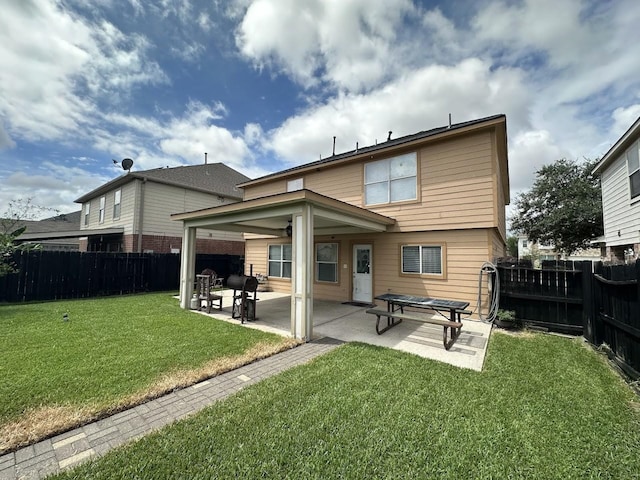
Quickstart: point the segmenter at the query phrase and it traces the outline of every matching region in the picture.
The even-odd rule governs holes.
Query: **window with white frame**
[[[368,163],[364,165],[364,192],[366,205],[381,204],[417,199],[417,154],[413,152],[395,157]]]
[[[89,225],[90,213],[90,202],[85,204],[84,213],[84,226],[88,226]]]
[[[105,215],[105,211],[106,199],[103,195],[100,199],[99,219],[99,223],[104,223]]]
[[[404,245],[402,248],[402,273],[430,274],[435,275],[443,275],[443,260],[442,256],[443,252],[442,246],[438,245]]]
[[[316,243],[316,281],[321,282],[329,282],[336,283],[338,280],[338,243]]]
[[[279,245],[268,245],[268,276],[272,277],[291,278],[292,274],[292,244],[281,244]]]
[[[113,215],[113,219],[116,220],[120,218],[121,206],[121,191],[120,189],[116,191],[115,192],[114,198]]]
[[[289,180],[287,183],[287,192],[290,192],[299,190],[303,189],[303,178],[297,178],[299,179]]]
[[[626,152],[626,156],[628,172],[631,198],[634,198],[640,195],[640,169],[639,146],[639,142],[637,142]]]

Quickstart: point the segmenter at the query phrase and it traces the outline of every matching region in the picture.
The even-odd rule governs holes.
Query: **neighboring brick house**
[[[634,261],[640,257],[640,116],[634,123],[610,149],[602,158],[592,173],[599,175],[601,180],[604,228],[604,239],[606,246],[606,259],[613,261]]]
[[[80,251],[179,253],[182,248],[182,226],[169,218],[171,214],[229,204],[242,200],[243,192],[236,186],[251,179],[220,162],[200,165],[163,168],[140,171],[131,171],[78,198],[75,202],[82,204],[80,223]],[[201,229],[197,234],[196,249],[197,253],[244,254],[244,239],[239,232]]]
[[[181,306],[188,309],[194,276],[192,245],[203,227],[246,232],[245,266],[269,276],[269,284],[275,291],[290,293],[292,336],[309,340],[312,336],[313,299],[371,303],[376,295],[389,292],[468,301],[476,309],[478,290],[478,274],[483,263],[505,255],[506,232],[505,207],[510,201],[506,123],[505,115],[497,115],[401,137],[333,156],[243,183],[244,197],[242,203],[173,215],[184,226],[185,248],[182,258]]]

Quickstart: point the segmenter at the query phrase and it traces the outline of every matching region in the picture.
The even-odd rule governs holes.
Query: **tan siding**
[[[506,245],[502,239],[501,235],[498,231],[494,231],[490,233],[491,245],[491,260],[492,262],[501,257],[505,257],[507,254],[506,249]]]
[[[99,223],[99,214],[100,200],[101,196],[91,199],[90,214],[90,222],[88,227],[84,227],[84,212],[85,204],[82,204],[81,225],[81,229],[94,229],[124,227],[124,234],[130,234],[134,232],[133,224],[134,220],[135,194],[135,182],[130,182],[120,187],[108,192],[104,195],[105,199],[105,215],[103,223]],[[113,212],[115,193],[119,188],[121,191],[121,213],[119,219],[113,219]]]
[[[135,213],[135,197],[136,187],[134,182],[129,182],[121,187],[121,211],[119,220],[113,220],[114,226],[122,226],[125,230],[124,234],[130,234],[134,233],[133,228]],[[113,211],[111,211],[111,218],[113,215]],[[111,207],[113,210],[113,201]]]
[[[309,174],[305,177],[304,184],[305,188],[324,195],[341,200],[341,201],[359,206],[362,206],[363,177],[363,163],[356,163],[355,164],[345,165],[338,168],[329,169]]]
[[[317,237],[314,241],[339,241],[339,283],[335,285],[314,283],[314,298],[338,301],[347,301],[351,299],[352,247],[354,243],[371,243],[373,247],[373,262],[372,266],[374,295],[388,292],[419,295],[468,301],[472,310],[477,303],[479,269],[485,261],[492,261],[492,253],[500,251],[500,240],[496,229],[469,229],[448,231],[339,236],[332,240],[327,237]],[[400,274],[400,247],[404,244],[446,244],[446,279],[438,279]],[[245,265],[247,274],[252,263],[254,273],[267,273],[267,245],[286,242],[286,239],[256,239],[247,241]],[[269,285],[276,291],[290,294],[291,286],[290,281],[270,278]]]
[[[286,180],[279,179],[272,182],[250,187],[243,188],[244,192],[243,200],[248,200],[274,194],[282,193],[286,193]]]
[[[217,206],[222,204],[217,195],[212,195],[187,189],[151,182],[147,182],[145,187],[144,198],[143,233],[149,235],[177,236],[181,237],[183,233],[182,222],[170,220],[170,215],[174,213],[180,213],[208,207]],[[242,233],[198,229],[197,237],[219,240],[243,241]]]
[[[377,206],[365,207],[373,211],[397,219],[397,231],[416,231],[450,229],[498,227],[500,222],[500,207],[496,208],[496,174],[493,165],[496,161],[491,132],[481,132],[429,145],[420,149],[418,157],[420,177],[419,184],[419,201]],[[363,208],[363,161],[324,169],[306,174],[304,178],[304,188]],[[254,198],[286,191],[286,180],[280,179],[270,183],[245,188],[245,199]],[[386,158],[378,153],[375,160]],[[505,203],[501,199],[502,211]]]

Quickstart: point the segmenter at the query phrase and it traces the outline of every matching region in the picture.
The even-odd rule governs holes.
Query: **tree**
[[[590,241],[603,233],[603,223],[601,193],[599,179],[591,174],[598,160],[587,160],[581,164],[571,160],[561,159],[552,164],[543,166],[536,173],[536,178],[532,187],[528,192],[522,193],[516,198],[516,212],[511,218],[511,228],[525,235],[534,242],[554,245],[557,251],[569,255],[579,249],[588,247]]]
[[[511,235],[507,237],[507,243],[506,241],[507,249],[507,254],[512,257],[518,257],[518,237]]]
[[[45,211],[57,211],[54,209],[33,205],[31,197],[25,200],[21,199],[10,201],[6,210],[0,219],[0,277],[17,271],[15,266],[12,261],[13,254],[18,251],[27,251],[41,248],[41,245],[29,243],[18,244],[17,239],[26,229],[25,220],[32,220]]]

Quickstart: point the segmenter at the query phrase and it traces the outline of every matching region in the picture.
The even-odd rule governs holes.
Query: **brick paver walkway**
[[[196,384],[192,386],[166,395],[99,421],[78,428],[4,455],[0,456],[0,480],[9,479],[38,479],[104,453],[113,448],[143,436],[154,430],[194,413],[236,392],[244,387],[258,382],[294,366],[302,364],[333,349],[342,342],[327,337],[299,346]]]

